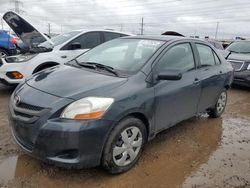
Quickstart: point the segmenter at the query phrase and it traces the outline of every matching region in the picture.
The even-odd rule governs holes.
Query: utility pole
[[[51,36],[51,25],[52,24],[48,23],[48,35]]]
[[[12,1],[14,4],[14,8],[11,10],[13,10],[17,13],[20,14],[24,12],[25,11],[21,10],[20,6],[23,6],[23,2],[20,0],[12,0]]]
[[[217,39],[218,32],[219,26],[219,22],[217,22],[216,30],[215,35],[215,39]]]
[[[142,16],[141,25],[141,35],[143,35],[144,29],[144,20]]]

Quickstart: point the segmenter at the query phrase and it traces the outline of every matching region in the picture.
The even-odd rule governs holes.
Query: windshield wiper
[[[105,65],[99,63],[91,62],[82,62],[80,63],[76,62],[81,65],[81,66],[94,68],[96,70],[97,68],[106,70],[107,71],[114,74],[114,75],[118,76],[120,75],[116,72],[118,71],[115,71],[113,67]]]

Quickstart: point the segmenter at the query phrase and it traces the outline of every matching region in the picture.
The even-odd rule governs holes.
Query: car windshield
[[[233,43],[227,47],[227,51],[228,50],[232,52],[239,53],[250,53],[250,41],[237,41]]]
[[[111,67],[116,70],[126,73],[130,73],[137,72],[154,53],[164,43],[163,41],[143,39],[116,39],[111,41],[110,41],[103,44],[78,57],[76,60],[81,64],[88,63],[96,63]]]
[[[56,46],[61,44],[65,42],[71,38],[79,34],[82,31],[70,31],[72,32],[65,33],[52,38],[51,41],[55,44],[52,46]],[[44,41],[46,42],[41,43],[39,46],[47,48],[51,48],[52,47],[49,41]]]

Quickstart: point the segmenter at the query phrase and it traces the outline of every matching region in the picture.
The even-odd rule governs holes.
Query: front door
[[[196,65],[191,44],[187,42],[174,45],[168,50],[164,54],[154,68],[154,75],[158,74],[162,71],[180,71],[182,74],[182,79],[175,81],[161,80],[154,86],[155,92],[155,124],[158,131],[165,129],[175,124],[196,114],[197,110],[197,107],[200,95],[201,89],[199,80],[197,78],[197,72]]]
[[[61,56],[62,61],[67,62],[75,58],[88,50],[93,48],[101,44],[101,37],[100,32],[87,32],[89,33],[85,33],[75,39],[74,39],[63,47],[62,48],[62,49],[57,52],[60,53],[60,58]],[[71,49],[71,45],[74,43],[80,43],[81,47],[82,48],[76,49]]]

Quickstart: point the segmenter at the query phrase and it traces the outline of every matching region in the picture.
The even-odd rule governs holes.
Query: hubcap
[[[226,92],[222,92],[218,100],[217,105],[217,111],[218,113],[222,113],[226,105],[226,101],[227,97]]]
[[[142,146],[142,134],[139,128],[133,126],[126,129],[120,134],[119,138],[116,143],[114,148],[113,149],[113,159],[116,165],[119,166],[125,166],[129,164],[134,161],[134,160],[137,156]]]
[[[4,52],[0,52],[0,58],[3,58],[7,56]]]

